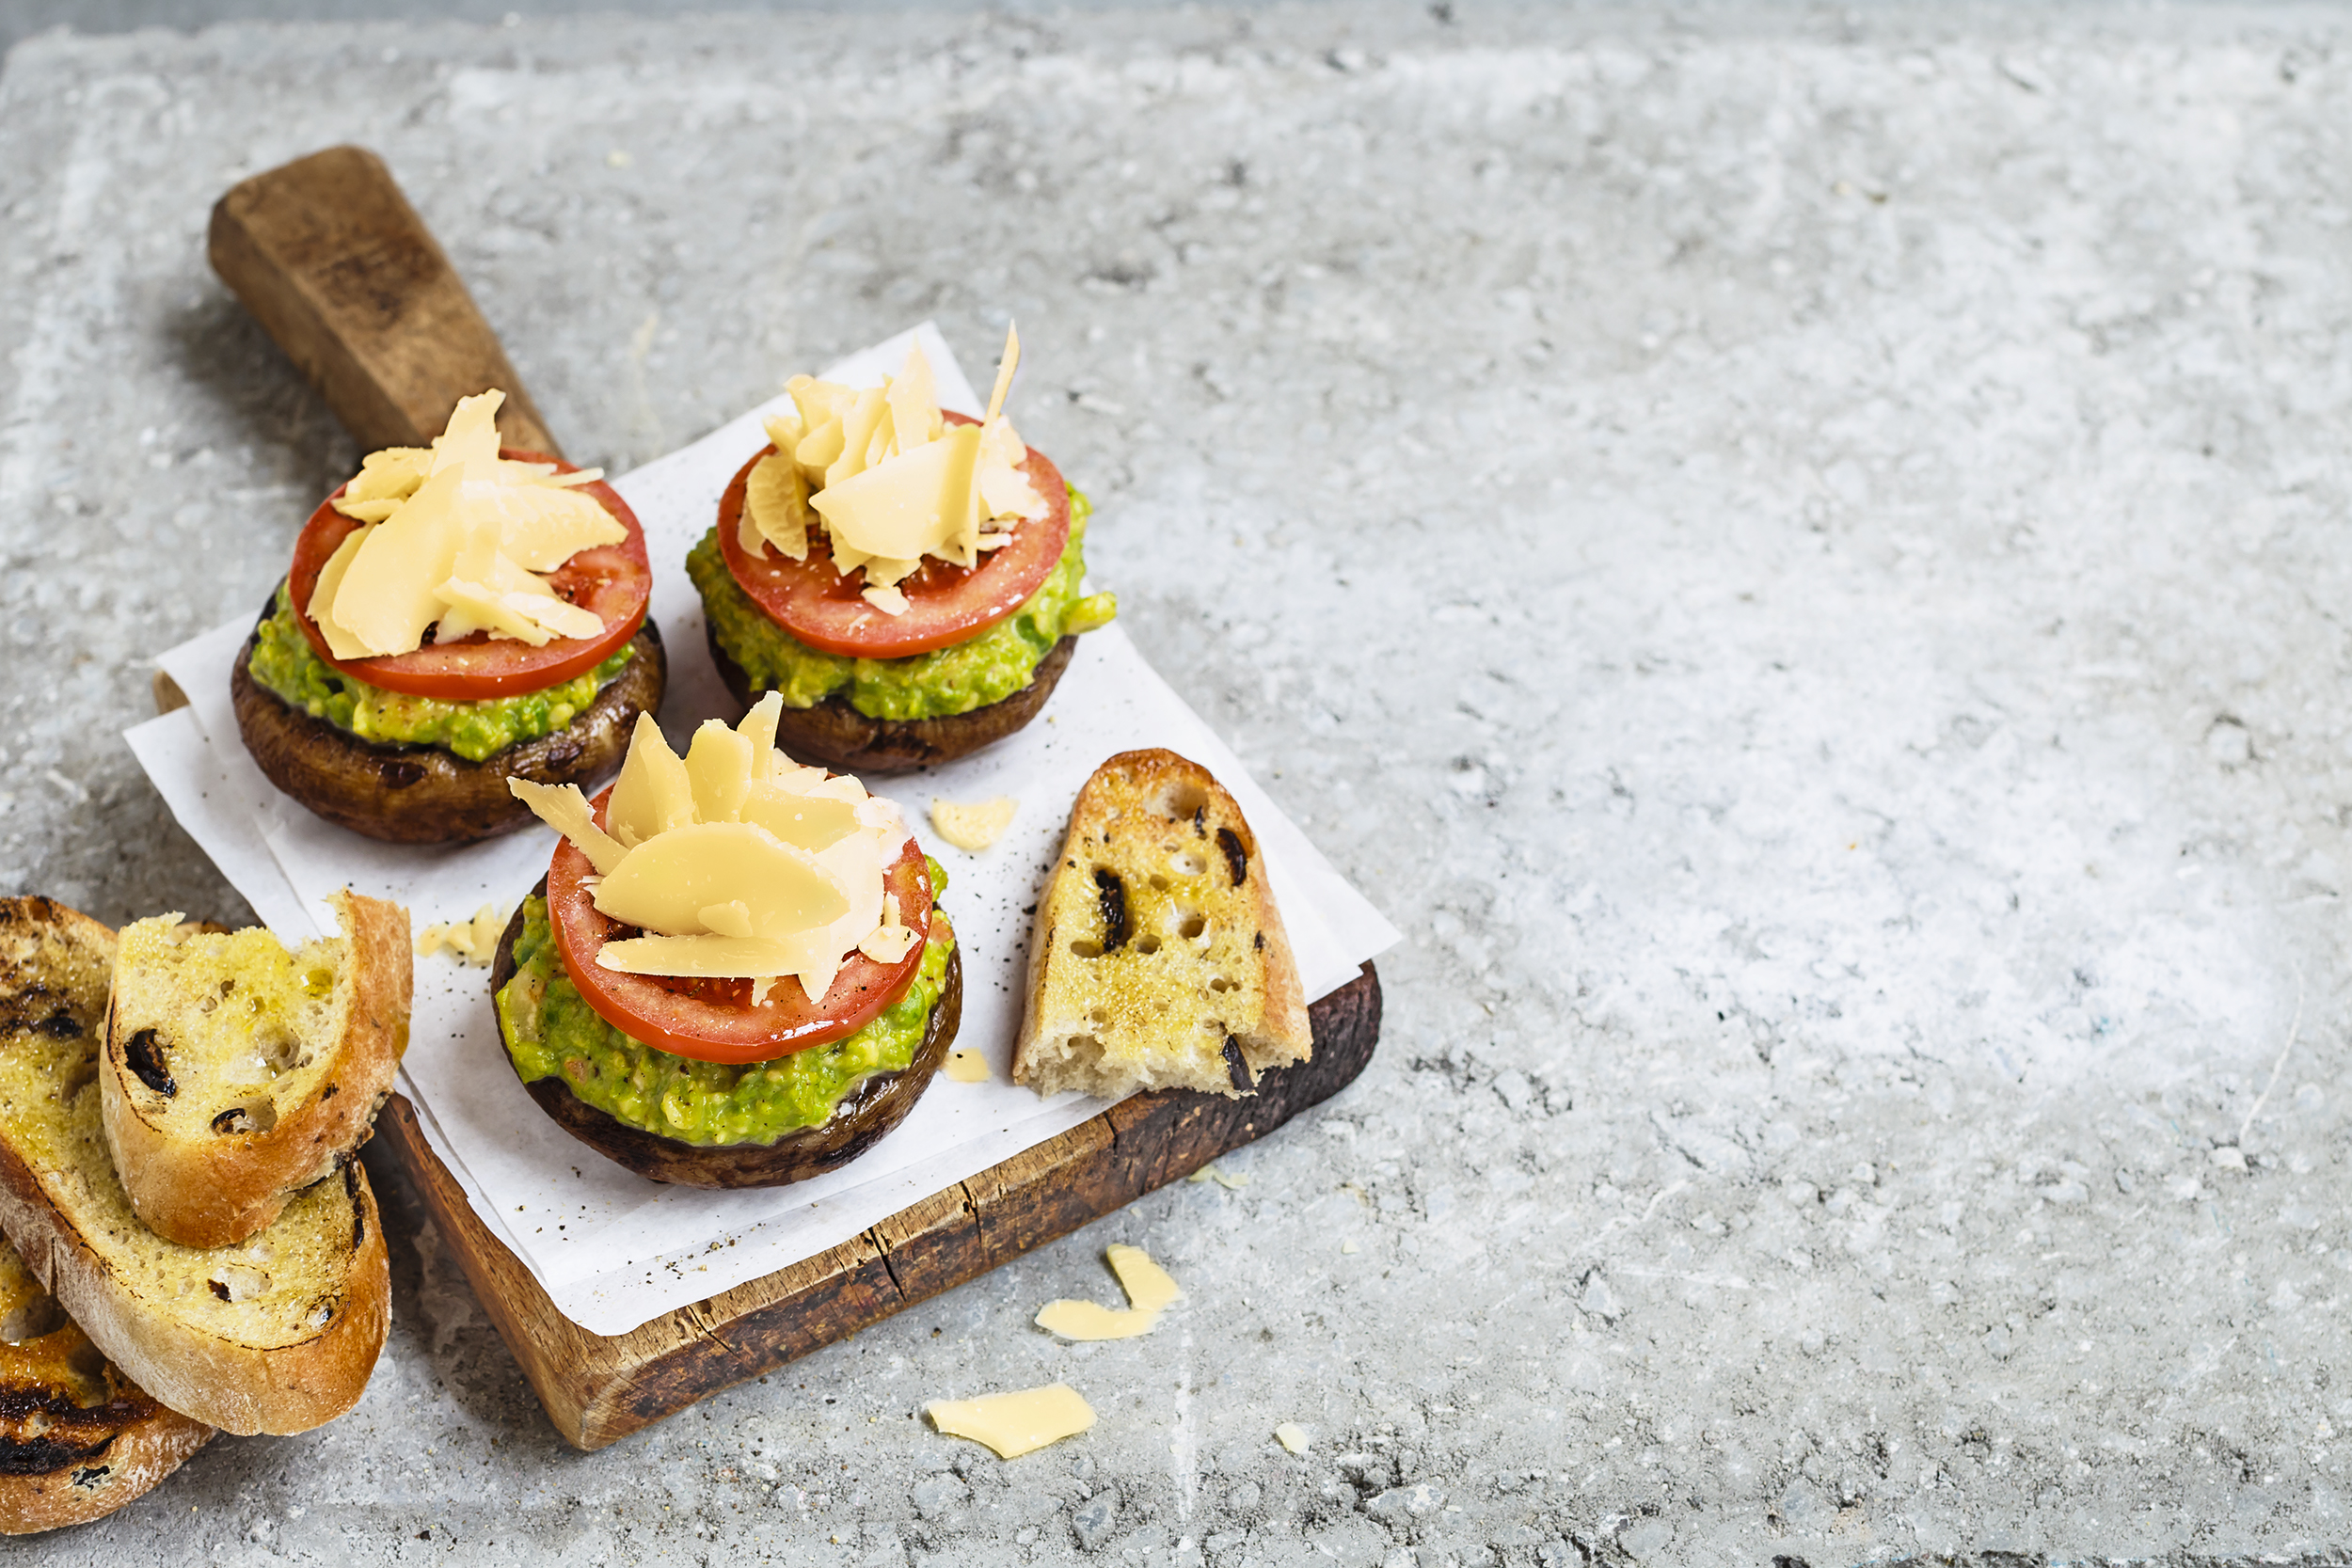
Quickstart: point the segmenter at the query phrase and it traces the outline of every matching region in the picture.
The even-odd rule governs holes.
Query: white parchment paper
[[[568,1136],[531,1101],[504,1059],[483,971],[442,957],[419,961],[411,1041],[401,1076],[428,1139],[487,1226],[510,1246],[567,1317],[606,1336],[833,1247],[915,1201],[1092,1117],[1105,1103],[1069,1094],[1046,1101],[1009,1080],[1033,906],[1083,780],[1110,753],[1145,745],[1166,746],[1206,765],[1235,795],[1255,830],[1311,1000],[1338,988],[1399,933],[1327,864],[1217,738],[1144,661],[1116,624],[1084,637],[1042,719],[981,753],[913,779],[869,781],[897,801],[950,879],[943,903],[959,931],[966,988],[959,1046],[986,1053],[996,1077],[977,1085],[938,1079],[898,1131],[845,1169],[786,1188],[725,1194],[666,1186],[633,1176]],[[324,822],[278,793],[252,763],[237,735],[229,692],[230,668],[252,624],[242,619],[172,649],[158,659],[192,705],[132,729],[126,738],[177,818],[272,928],[294,940],[331,926],[323,899],[343,886],[406,904],[416,924],[466,917],[488,901],[508,911],[547,869],[555,835],[536,828],[487,844],[446,850],[379,844]],[[787,401],[781,396],[684,449],[612,482],[642,521],[657,573],[650,605],[671,659],[661,723],[681,750],[700,721],[735,712],[707,655],[702,607],[681,566],[685,554],[710,525],[726,481],[765,441],[759,420]],[[918,337],[936,372],[942,405],[976,414],[982,408],[947,346],[929,323],[827,369],[826,378],[869,386],[896,371]],[[967,855],[940,842],[928,826],[931,797],[973,801],[1004,794],[1021,802],[1011,830],[984,855]]]

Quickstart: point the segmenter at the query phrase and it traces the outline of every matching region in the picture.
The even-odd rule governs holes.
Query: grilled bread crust
[[[333,896],[343,933],[331,994],[313,1009],[331,1032],[327,1037],[287,1041],[302,1053],[300,1067],[267,1085],[218,1082],[219,1063],[207,1063],[198,1046],[206,1022],[199,1009],[238,1004],[240,997],[192,994],[165,944],[152,964],[135,966],[126,958],[116,968],[99,1084],[106,1142],[134,1210],[149,1228],[183,1246],[210,1249],[246,1241],[270,1226],[294,1195],[348,1163],[370,1135],[407,1038],[413,963],[407,913],[401,906],[345,892]]]
[[[214,1435],[214,1429],[167,1409],[103,1357],[33,1276],[13,1249],[0,1243],[0,1534],[27,1534],[93,1520],[120,1508],[155,1486]]]
[[[1113,755],[1089,778],[1074,803],[1064,847],[1038,911],[1028,971],[1028,1006],[1014,1057],[1013,1077],[1045,1094],[1070,1088],[1113,1099],[1136,1090],[1180,1087],[1231,1096],[1253,1093],[1258,1073],[1311,1057],[1312,1043],[1302,988],[1254,836],[1232,797],[1200,765],[1162,748]]]
[[[139,1222],[116,1174],[102,1130],[98,1076],[116,940],[104,925],[44,897],[0,898],[0,1229],[37,1278],[111,1362],[165,1405],[202,1423],[241,1434],[304,1432],[347,1411],[361,1396],[384,1342],[390,1310],[388,1258],[374,1198],[358,1163],[299,1193],[272,1226],[244,1246],[198,1251],[165,1241]]]

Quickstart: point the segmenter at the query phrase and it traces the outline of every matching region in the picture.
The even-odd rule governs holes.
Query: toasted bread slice
[[[0,1243],[0,1534],[26,1534],[92,1520],[115,1511],[151,1490],[215,1435],[214,1429],[164,1407],[108,1362],[34,1277],[14,1249]]]
[[[1027,1013],[1014,1056],[1013,1078],[1048,1094],[1069,1087],[1109,1098],[1140,1089],[1181,1087],[1233,1096],[1254,1092],[1256,1076],[1268,1069],[1309,1059],[1312,1042],[1302,989],[1254,837],[1236,803],[1205,768],[1169,751],[1152,749],[1116,754],[1096,770],[1077,797],[1060,858],[1039,911],[1030,958]]]
[[[241,1246],[203,1252],[157,1237],[138,1221],[114,1168],[103,1132],[98,1078],[116,939],[104,925],[39,896],[0,899],[0,1231],[102,1353],[171,1410],[236,1434],[301,1433],[348,1410],[362,1394],[387,1335],[389,1264],[374,1199],[358,1163],[296,1195],[272,1226]]]
[[[333,896],[343,935],[310,942],[292,954],[269,931],[205,932],[171,914],[136,922],[119,933],[100,1085],[104,1132],[113,1161],[138,1218],[166,1240],[206,1249],[246,1241],[268,1227],[294,1195],[346,1164],[369,1136],[407,1038],[413,965],[407,912],[397,905],[344,892]]]

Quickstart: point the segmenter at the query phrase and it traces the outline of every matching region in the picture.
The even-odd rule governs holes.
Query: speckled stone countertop
[[[2352,17],[2281,9],[1493,11],[1454,6],[985,20],[936,14],[486,27],[255,27],[25,44],[0,75],[1,891],[41,890],[101,914],[245,914],[147,788],[117,732],[146,713],[150,654],[263,600],[302,516],[357,453],[202,262],[207,207],[234,179],[340,139],[381,150],[453,256],[573,457],[622,468],[677,445],[834,354],[932,315],[977,364],[1015,314],[1025,338],[1021,428],[1101,502],[1089,557],[1142,647],[1397,923],[1382,1055],[1341,1100],[1224,1164],[1248,1185],[1181,1184],[993,1275],[592,1457],[561,1447],[450,1259],[378,1164],[396,1220],[394,1337],[360,1409],[306,1438],[219,1441],[130,1511],[14,1554],[54,1561],[395,1561],[889,1563],[1438,1564],[2321,1555],[2345,1538],[2347,1193],[2352,551],[2345,530]],[[1089,1436],[1009,1464],[927,1429],[922,1402],[1059,1378],[1102,1412]],[[1148,1338],[1071,1349],[1027,1323],[1055,1295],[1115,1299],[1101,1247],[1147,1243],[1190,1295]]]

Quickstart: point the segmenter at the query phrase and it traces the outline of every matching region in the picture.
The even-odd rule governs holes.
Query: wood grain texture
[[[331,148],[247,179],[224,195],[213,209],[208,246],[211,264],[365,449],[424,445],[440,433],[458,399],[496,387],[507,394],[498,421],[504,445],[561,455],[498,340],[441,249],[377,155],[358,147]]]
[[[583,1450],[600,1448],[708,1395],[763,1373],[974,1277],[1089,1223],[1279,1127],[1351,1083],[1370,1061],[1380,1031],[1381,996],[1375,970],[1367,962],[1356,979],[1310,1008],[1316,1044],[1312,1061],[1264,1074],[1257,1097],[1238,1101],[1177,1091],[1142,1096],[892,1216],[850,1243],[611,1338],[591,1334],[563,1316],[521,1263],[490,1233],[425,1141],[409,1103],[395,1095],[377,1130],[408,1167],[428,1211],[562,1435]]]

